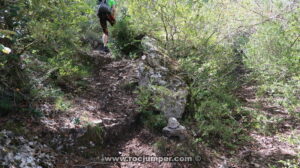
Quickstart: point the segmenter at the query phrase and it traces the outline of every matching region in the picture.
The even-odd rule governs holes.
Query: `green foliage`
[[[297,159],[290,159],[286,160],[281,160],[277,162],[281,164],[280,168],[295,168],[299,168],[300,164],[299,166],[299,160]],[[278,166],[272,166],[274,165],[270,166],[268,167],[270,168],[279,168]],[[298,158],[300,158],[299,156]]]
[[[282,161],[284,160],[280,161],[278,162],[281,163],[284,165],[284,168],[298,168],[300,165],[299,166],[299,161],[295,159],[296,160],[288,160]]]
[[[163,139],[160,139],[153,144],[153,145],[157,151],[158,150],[162,155],[166,155],[167,154],[167,150],[168,142],[167,141]]]
[[[202,90],[204,91],[198,95],[194,95],[192,98],[193,107],[195,111],[194,117],[197,123],[198,128],[198,132],[202,139],[208,141],[209,139],[210,144],[219,143],[218,140],[221,140],[221,144],[222,143],[229,147],[236,143],[238,141],[244,138],[242,134],[243,132],[243,128],[240,123],[242,118],[245,114],[238,109],[239,105],[238,101],[231,95],[221,90],[216,89],[209,91]],[[211,140],[214,139],[215,141]]]
[[[135,58],[139,55],[141,54],[142,50],[141,43],[141,39],[143,36],[133,27],[131,22],[130,17],[125,15],[120,18],[115,25],[111,29],[112,42],[110,44],[110,48],[112,49],[114,57],[118,58],[124,56]]]
[[[187,109],[187,124],[194,125],[193,132],[197,133],[197,140],[211,144],[224,144],[229,147],[235,146],[243,137],[244,129],[250,125],[249,115],[257,121],[253,126],[265,134],[271,134],[282,119],[263,115],[260,111],[251,113],[240,108],[241,104],[238,99],[234,96],[233,91],[240,86],[242,73],[240,68],[251,68],[252,74],[247,80],[255,79],[259,86],[258,95],[266,97],[276,105],[284,107],[294,116],[300,116],[297,112],[299,108],[300,78],[299,74],[300,64],[300,36],[299,17],[300,13],[299,2],[280,0],[258,2],[250,0],[238,1],[224,0],[204,1],[178,0],[124,0],[119,3],[122,13],[117,23],[110,31],[112,36],[111,47],[114,56],[118,58],[123,57],[138,58],[141,53],[140,39],[144,33],[157,39],[172,57],[177,58],[181,64],[190,89],[190,94]],[[49,1],[31,0],[20,0],[16,1],[0,1],[0,8],[0,109],[1,113],[13,111],[17,106],[22,107],[25,99],[33,115],[39,115],[39,111],[34,109],[36,103],[42,103],[44,99],[51,100],[57,110],[67,110],[71,104],[64,99],[64,91],[67,84],[77,83],[82,78],[88,76],[91,69],[86,57],[79,53],[88,51],[87,41],[100,39],[100,27],[94,11],[96,0],[53,0]],[[140,88],[139,95],[137,102],[140,106],[141,119],[145,126],[154,131],[160,130],[166,123],[164,117],[156,111],[154,107],[161,99],[160,95],[154,95],[148,88]],[[102,143],[102,128],[89,128],[91,133],[90,138],[97,137],[96,141]],[[2,53],[4,46],[13,49],[11,53]],[[163,94],[168,94],[164,87],[156,87]],[[293,165],[288,160],[285,165]],[[131,88],[131,84],[123,87]]]
[[[278,117],[266,116],[265,114],[261,114],[261,112],[253,112],[252,115],[253,119],[254,117],[255,122],[253,123],[253,127],[259,132],[266,135],[272,135],[276,133],[278,129],[277,127],[283,120],[283,118]]]
[[[28,26],[30,30],[33,41],[32,47],[38,58],[42,55],[42,57],[48,57],[48,60],[52,67],[58,68],[58,77],[69,77],[71,81],[74,76],[81,78],[85,76],[88,72],[82,67],[82,59],[76,57],[79,50],[86,50],[86,46],[82,45],[81,36],[85,35],[89,29],[89,27],[85,26],[89,24],[90,17],[93,13],[93,7],[90,0],[84,1],[58,1],[54,3],[48,2],[37,2],[32,6],[33,14],[37,16],[29,22]],[[38,7],[45,4],[46,8],[40,8]]]
[[[76,125],[80,125],[81,123],[81,122],[80,118],[75,118],[73,121],[74,124]]]
[[[71,106],[71,102],[62,97],[58,97],[55,101],[55,109],[57,110],[64,111],[68,110]]]
[[[163,114],[157,114],[151,111],[144,111],[142,112],[141,113],[141,118],[140,118],[144,125],[145,126],[149,129],[154,132],[161,132],[161,131],[167,124],[167,122]]]
[[[152,102],[151,101],[152,94],[151,90],[146,87],[141,87],[136,91],[134,92],[138,94],[138,96],[136,102],[139,106],[139,111],[148,111],[150,107]]]
[[[189,103],[187,108],[190,113],[189,120],[194,121],[197,126],[198,127],[194,128],[198,135],[198,139],[206,142],[210,145],[221,144],[229,147],[233,147],[245,139],[244,130],[245,125],[241,125],[247,117],[248,113],[240,108],[241,104],[237,98],[232,93],[236,87],[237,89],[241,83],[236,67],[239,65],[234,53],[228,48],[221,46],[212,46],[212,44],[208,44],[205,50],[201,51],[203,57],[192,56],[192,52],[189,57],[179,59],[183,68],[188,75],[190,94]]]
[[[300,135],[298,131],[299,130],[293,130],[290,135],[286,136],[288,135],[284,134],[279,136],[281,141],[284,142],[285,142],[295,147],[298,147],[300,144]],[[284,165],[284,168],[298,168],[300,165],[300,152],[298,149],[297,151],[297,156],[293,159],[281,160],[278,162]]]
[[[154,105],[155,107],[154,96],[149,88],[145,87],[141,87],[137,93],[138,93],[138,97],[136,102],[139,106],[140,117],[140,121],[149,129],[154,132],[160,132],[167,124],[167,122],[164,116],[160,113],[156,111],[155,110]]]
[[[128,14],[133,18],[131,18],[134,28],[139,31],[145,32],[149,35],[155,37],[163,42],[164,46],[170,54],[175,55],[174,51],[182,53],[182,48],[190,48],[197,44],[198,39],[203,37],[204,30],[202,30],[204,24],[203,17],[199,14],[203,11],[201,11],[202,3],[201,1],[179,0],[162,0],[158,1],[140,0],[135,0],[133,1],[127,1],[126,5],[128,8]],[[179,42],[181,46],[177,45]],[[200,32],[199,27],[201,30]]]
[[[193,143],[189,140],[180,143],[167,139],[161,137],[153,144],[154,148],[158,151],[161,156],[167,155],[171,153],[175,155],[182,156],[189,156],[194,158],[195,159],[194,161],[190,163],[190,167],[201,167],[202,164],[207,161],[207,157],[205,154],[205,153],[197,144]]]
[[[72,80],[76,80],[81,79],[88,76],[90,71],[90,67],[80,64],[75,64],[77,63],[73,60],[69,59],[59,59],[55,58],[53,59],[49,59],[51,66],[57,68],[58,71],[57,76],[58,74],[57,79],[60,80],[66,80],[64,81]]]
[[[93,22],[97,18],[94,14],[94,9],[96,6],[96,1],[92,0],[61,1],[57,0],[49,1],[27,0],[22,0],[18,1],[6,1],[0,2],[0,22],[4,24],[0,24],[0,44],[13,49],[10,54],[4,54],[0,51],[0,84],[4,89],[6,94],[24,98],[22,99],[13,97],[14,100],[19,100],[14,102],[14,108],[17,108],[25,100],[29,109],[35,109],[37,104],[44,99],[53,100],[57,98],[62,92],[58,86],[75,85],[79,82],[72,82],[77,81],[88,75],[91,70],[91,65],[82,53],[86,52],[90,48],[83,41],[90,32],[95,31],[96,24],[99,28],[99,22]],[[9,108],[11,103],[6,102],[5,108]]]
[[[16,109],[24,102],[26,98],[21,94],[20,90],[27,91],[24,89],[27,85],[28,78],[25,76],[20,67],[20,51],[22,51],[23,47],[18,39],[25,38],[25,33],[23,30],[25,26],[26,21],[26,17],[24,15],[25,11],[23,8],[23,1],[0,1],[0,16],[1,14],[0,23],[0,45],[7,47],[6,50],[2,50],[0,53],[0,98],[1,106],[2,110],[0,110],[2,114],[8,112],[17,111]],[[11,52],[8,50],[11,49]]]
[[[83,136],[79,138],[79,143],[82,144],[90,144],[88,143],[92,142],[99,146],[102,146],[104,142],[103,136],[104,134],[104,129],[102,127],[98,126],[96,126],[88,125],[87,127],[87,131]]]
[[[229,138],[231,137],[230,132],[234,133],[234,128],[238,127],[238,123],[237,122],[233,117],[233,112],[232,110],[237,106],[236,104],[236,100],[232,97],[230,95],[226,95],[225,93],[220,92],[220,90],[213,90],[213,93],[205,93],[207,94],[211,94],[209,96],[205,95],[202,97],[199,96],[199,99],[202,99],[202,101],[197,109],[197,111],[195,115],[195,119],[197,120],[199,124],[199,128],[203,129],[204,134],[203,132],[202,136],[207,136],[210,132],[213,134],[224,136],[224,138]],[[239,132],[239,128],[235,131]],[[228,126],[229,123],[229,128]]]
[[[27,130],[23,123],[14,121],[9,121],[2,124],[4,125],[1,125],[1,129],[6,130],[12,131],[14,133],[18,135],[26,136],[30,134],[28,134],[29,132],[28,128]]]
[[[0,112],[1,110],[0,116],[1,116],[13,111],[14,106],[12,100],[11,100],[7,98],[3,98],[1,99],[0,100]]]
[[[44,115],[44,114],[41,110],[35,109],[28,109],[28,111],[30,111],[33,116],[39,118],[39,117],[43,117]]]
[[[292,133],[292,134],[287,137],[283,137],[283,139],[286,139],[284,140],[290,144],[297,146],[299,146],[300,144],[300,134],[295,131],[293,132]]]
[[[133,23],[132,27],[138,30],[142,30],[160,40],[163,47],[167,50],[169,55],[178,58],[186,75],[190,90],[190,96],[187,110],[190,112],[189,122],[198,126],[195,128],[199,134],[200,138],[214,145],[216,141],[229,146],[244,138],[240,135],[243,132],[242,119],[247,118],[247,113],[239,108],[240,103],[231,92],[240,86],[238,85],[242,82],[238,74],[237,66],[241,66],[241,56],[237,57],[233,49],[237,48],[241,51],[241,46],[247,42],[247,38],[237,38],[235,44],[231,43],[220,43],[219,39],[221,35],[221,31],[218,26],[220,20],[223,15],[215,15],[213,12],[222,13],[222,9],[217,6],[218,2],[210,2],[204,3],[200,1],[185,1],[173,0],[153,1],[144,0],[140,1],[128,1],[127,5],[129,14]],[[148,108],[155,105],[155,95],[149,95],[146,90],[142,95],[141,104],[146,106],[142,106],[143,111],[154,111]],[[153,96],[150,102],[148,96]]]
[[[246,51],[247,58],[245,61],[247,66],[253,70],[257,77],[257,79],[261,85],[259,91],[259,96],[269,96],[269,100],[278,105],[286,108],[295,116],[300,115],[295,113],[296,108],[299,107],[300,103],[299,97],[297,96],[300,90],[299,70],[300,68],[299,60],[300,56],[299,51],[300,47],[300,43],[296,34],[300,32],[292,23],[285,25],[280,22],[269,22],[260,26],[257,32],[253,34],[249,42],[246,46]]]

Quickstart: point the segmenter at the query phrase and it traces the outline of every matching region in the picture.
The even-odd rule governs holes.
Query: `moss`
[[[103,148],[104,140],[104,132],[103,128],[99,126],[89,125],[88,124],[86,133],[81,137],[79,138],[77,143],[76,146],[79,147],[88,147],[82,151],[76,151],[78,155],[79,155],[86,158],[97,157],[101,154]],[[91,142],[95,145],[94,146],[90,146]],[[72,151],[75,149],[69,149]]]
[[[12,100],[8,99],[9,98],[4,98],[0,97],[0,116],[4,116],[9,113],[13,111],[14,111],[14,106]]]
[[[64,111],[68,110],[71,106],[72,104],[70,103],[72,102],[67,100],[63,97],[62,96],[58,97],[55,101],[55,109],[57,110]]]
[[[79,138],[79,144],[81,144],[85,145],[91,143],[89,142],[93,142],[96,146],[100,146],[100,147],[102,146],[104,142],[104,137],[103,139],[104,133],[104,131],[102,127],[100,126],[95,126],[89,125],[88,124],[87,129],[86,133],[83,136]]]
[[[166,155],[168,150],[168,142],[165,140],[161,138],[155,142],[154,145],[153,145],[156,150],[162,155]]]
[[[121,86],[122,89],[130,91],[134,91],[137,87],[138,86],[138,82],[132,81],[128,81],[130,82],[123,83]]]
[[[11,131],[16,134],[19,135],[27,135],[27,134],[29,131],[25,128],[23,124],[19,122],[9,121],[7,122],[0,128]]]

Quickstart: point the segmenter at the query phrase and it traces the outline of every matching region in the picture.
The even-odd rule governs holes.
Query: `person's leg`
[[[98,14],[99,19],[100,17],[100,23],[103,30],[102,40],[103,42],[104,47],[104,51],[109,52],[109,50],[107,46],[109,39],[109,34],[107,25],[107,21],[109,21],[112,26],[115,24],[115,18],[110,14],[104,14],[100,13],[101,14]]]
[[[108,42],[109,38],[109,35],[107,27],[107,22],[106,24],[106,30],[104,32],[102,39],[103,39],[104,47],[107,47]],[[106,17],[107,21],[109,21],[112,26],[115,24],[115,19],[111,14],[107,14]]]
[[[103,15],[99,15],[100,21],[101,26],[103,31],[102,39],[104,47],[106,47],[108,42],[108,35],[107,20],[107,16],[102,14]]]
[[[104,33],[103,34],[102,38],[104,46],[105,47],[107,47],[108,41],[108,37],[109,39],[108,34]]]

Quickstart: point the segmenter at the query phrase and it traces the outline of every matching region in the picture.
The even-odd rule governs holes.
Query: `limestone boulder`
[[[173,59],[166,54],[166,51],[159,47],[158,42],[151,38],[145,37],[142,41],[142,45],[144,49],[144,55],[137,62],[137,74],[138,82],[139,86],[145,87],[149,89],[153,92],[153,96],[155,107],[157,111],[161,111],[167,119],[171,117],[177,118],[181,118],[184,112],[187,101],[188,89],[187,85],[183,79],[180,73],[180,69],[178,63]]]

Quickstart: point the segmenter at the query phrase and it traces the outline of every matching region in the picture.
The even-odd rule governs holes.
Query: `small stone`
[[[17,142],[12,144],[8,143],[9,144],[5,146],[5,150],[0,144],[0,158],[4,158],[5,159],[0,159],[1,161],[1,165],[5,167],[11,167],[34,168],[41,167],[37,165],[39,164],[37,163],[43,163],[46,165],[50,165],[46,167],[52,168],[54,167],[52,163],[54,160],[53,154],[51,153],[52,156],[45,156],[47,155],[41,151],[44,151],[46,147],[47,148],[49,147],[45,146],[44,146],[35,141],[29,141],[23,137],[14,135],[14,134],[9,135],[8,136],[6,131],[1,131],[0,133],[5,139],[4,143],[5,142],[9,139],[9,141]],[[46,149],[47,152],[49,150]]]
[[[184,140],[185,139],[187,134],[186,129],[184,126],[180,125],[180,124],[177,120],[176,118],[172,117],[168,119],[168,124],[167,126],[163,128],[163,132],[166,136],[170,138],[173,137],[177,137],[181,140]]]
[[[96,120],[92,121],[93,124],[98,125],[103,123],[103,120],[99,119],[100,120]]]
[[[167,127],[172,128],[172,129],[176,128],[180,126],[180,124],[177,120],[176,118],[172,117],[170,118],[169,118]]]
[[[91,141],[90,140],[90,145],[93,147],[96,145]]]
[[[57,146],[56,150],[59,151],[63,149],[63,146],[62,145],[58,147]]]

